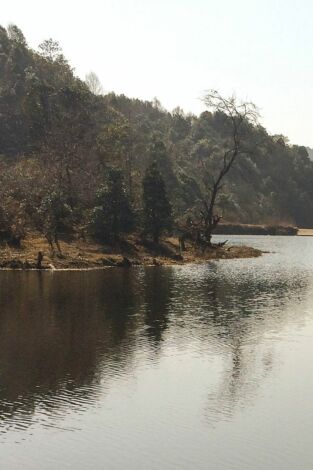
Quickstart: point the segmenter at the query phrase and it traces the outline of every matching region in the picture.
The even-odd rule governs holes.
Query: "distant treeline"
[[[215,234],[228,235],[226,234],[235,235],[273,235],[284,236],[297,235],[298,231],[297,227],[276,225],[264,225],[242,224],[219,224],[215,231]]]
[[[199,209],[201,186],[201,162],[204,158],[214,174],[219,164],[219,155],[228,136],[229,118],[222,112],[204,112],[199,116],[184,113],[179,107],[168,113],[157,100],[150,102],[111,93],[102,96],[100,86],[89,80],[85,82],[77,78],[63,55],[58,43],[50,39],[43,42],[36,51],[29,48],[19,27],[11,25],[7,29],[0,27],[0,237],[18,243],[28,230],[40,230],[50,242],[58,244],[58,234],[89,234],[97,238],[113,239],[126,231],[141,230],[157,240],[162,231],[178,228]],[[310,228],[313,224],[313,165],[304,146],[290,146],[284,136],[270,136],[261,125],[251,125],[244,137],[245,154],[240,156],[225,180],[218,199],[218,210],[226,222],[258,224],[287,223]]]

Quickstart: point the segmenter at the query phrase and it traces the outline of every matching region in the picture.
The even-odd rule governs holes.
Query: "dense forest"
[[[37,51],[28,47],[25,37],[18,27],[11,25],[7,28],[0,27],[0,229],[1,239],[18,243],[32,230],[42,233],[51,244],[58,243],[58,236],[64,234],[87,234],[99,240],[116,239],[119,235],[136,229],[149,234],[157,241],[162,231],[174,229],[198,211],[203,180],[202,161],[214,174],[220,163],[220,155],[228,138],[229,118],[222,112],[205,111],[199,116],[187,114],[179,108],[169,112],[156,100],[150,102],[111,93],[103,94],[95,76],[83,81],[77,77],[64,56],[58,43],[50,39],[40,44]],[[244,136],[245,151],[238,159],[225,179],[217,201],[217,210],[226,222],[255,223],[285,223],[311,227],[313,223],[313,164],[305,147],[292,145],[282,136],[272,136],[259,124],[250,124]]]

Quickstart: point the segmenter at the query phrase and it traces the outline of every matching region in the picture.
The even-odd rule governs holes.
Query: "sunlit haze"
[[[1,4],[1,25],[15,23],[22,29],[30,46],[35,48],[42,40],[50,37],[59,41],[66,57],[82,79],[91,69],[99,76],[105,90],[149,100],[157,97],[166,108],[170,110],[179,105],[187,112],[199,113],[205,108],[200,99],[206,89],[215,88],[225,95],[236,93],[240,98],[252,100],[261,110],[262,122],[270,133],[281,133],[288,136],[292,143],[313,146],[313,137],[311,129],[311,110],[313,103],[313,56],[312,52],[313,36],[312,20],[313,16],[313,2],[306,0],[295,1],[289,0],[214,0],[90,0],[86,2],[57,0],[50,2],[11,0]]]

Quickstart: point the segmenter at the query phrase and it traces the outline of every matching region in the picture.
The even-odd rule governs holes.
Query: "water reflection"
[[[206,413],[207,419],[212,423],[221,419],[228,419],[241,407],[247,407],[257,394],[259,386],[264,384],[264,380],[274,367],[274,351],[276,334],[280,338],[286,325],[301,326],[305,320],[305,313],[299,309],[299,302],[307,295],[310,281],[305,272],[294,276],[294,271],[284,270],[274,274],[271,270],[261,268],[257,276],[227,264],[211,265],[201,268],[197,267],[181,270],[178,276],[179,288],[176,293],[176,308],[175,315],[179,315],[189,342],[191,338],[200,339],[199,354],[206,355],[208,351],[225,359],[218,383],[208,391],[208,401]]]
[[[71,403],[73,393],[80,399],[89,400],[96,391],[95,385],[101,380],[103,372],[107,375],[118,373],[119,369],[126,367],[131,360],[135,344],[135,339],[133,333],[136,328],[136,321],[132,314],[136,309],[138,298],[135,285],[136,279],[126,270],[119,270],[107,276],[98,276],[93,273],[82,273],[77,276],[49,275],[42,273],[4,273],[0,278],[1,299],[0,304],[0,404],[1,415],[7,420],[18,411],[33,413],[37,403],[44,403],[51,409],[62,404],[52,398],[58,394],[65,394],[65,404]]]
[[[125,384],[131,389],[134,380],[151,382],[154,375],[158,374],[162,398],[157,394],[149,396],[152,411],[167,406],[169,411],[174,405],[170,398],[170,383],[175,383],[175,373],[182,386],[175,391],[175,402],[179,403],[195,391],[192,373],[205,398],[197,404],[207,425],[231,419],[237,411],[252,406],[269,379],[275,372],[280,360],[276,346],[288,329],[304,328],[308,311],[305,306],[312,298],[312,268],[305,270],[294,264],[284,262],[269,263],[265,257],[261,260],[212,263],[202,266],[169,267],[165,268],[111,269],[94,272],[24,273],[2,272],[0,276],[0,432],[10,436],[10,430],[25,429],[35,422],[45,426],[61,426],[54,418],[60,416],[66,429],[73,429],[64,417],[71,413],[88,413],[92,407],[103,407],[110,398],[111,389],[119,389],[117,384]],[[179,414],[168,418],[179,426],[186,407]],[[143,399],[145,387],[137,386],[138,402]],[[199,421],[195,417],[189,426],[197,426]],[[209,377],[200,375],[209,370]],[[193,394],[187,400],[197,400]],[[134,432],[130,424],[129,432]]]
[[[173,268],[163,268],[162,270],[158,269],[149,269],[145,270],[144,281],[145,322],[146,328],[146,334],[151,341],[157,348],[162,340],[164,332],[168,326],[168,318],[171,304],[174,279]]]

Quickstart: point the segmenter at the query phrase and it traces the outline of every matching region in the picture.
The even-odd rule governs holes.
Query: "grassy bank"
[[[201,249],[197,249],[190,243],[186,242],[186,250],[180,254],[178,240],[174,238],[164,238],[158,246],[149,241],[142,241],[138,236],[133,235],[113,246],[104,246],[88,241],[76,240],[60,242],[61,253],[52,253],[45,239],[35,234],[26,238],[19,249],[7,247],[0,248],[0,269],[36,269],[38,252],[40,251],[44,254],[42,265],[43,269],[92,269],[112,266],[125,267],[136,265],[169,265],[191,263],[202,263],[208,260],[243,258],[247,258],[260,256],[262,252],[253,248],[242,246],[226,246],[208,249],[203,253]]]

